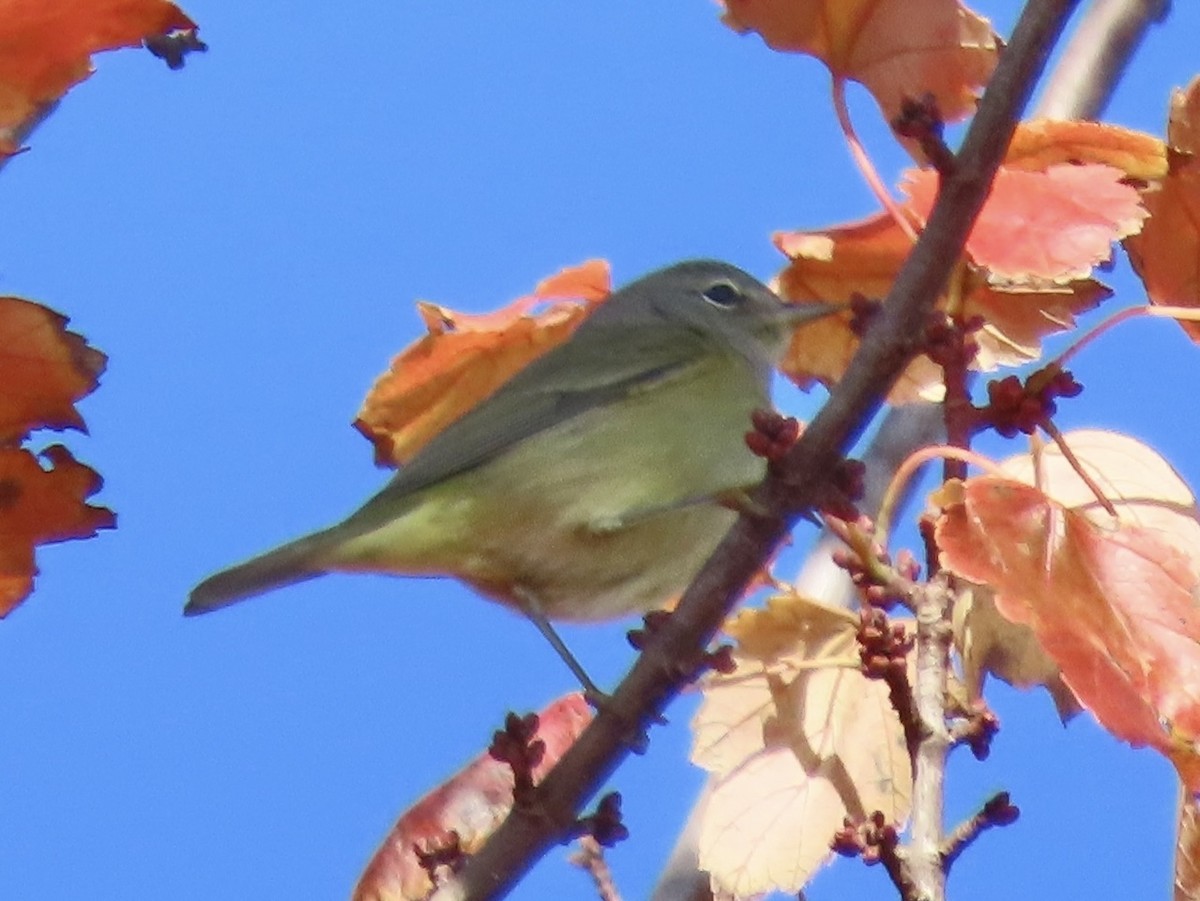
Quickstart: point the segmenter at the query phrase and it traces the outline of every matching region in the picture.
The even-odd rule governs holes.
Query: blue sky
[[[419,331],[414,298],[480,311],[510,300],[559,267],[598,255],[611,260],[618,282],[683,257],[718,256],[767,277],[781,265],[769,233],[854,219],[875,209],[838,136],[823,69],[812,60],[778,55],[721,27],[711,3],[307,4],[199,0],[186,6],[212,49],[176,74],[140,51],[100,56],[97,75],[76,90],[0,176],[5,216],[0,288],[58,308],[112,360],[100,390],[81,405],[92,434],[65,440],[107,479],[101,501],[119,512],[118,531],[41,550],[37,593],[0,628],[0,898],[344,898],[398,812],[480,750],[507,710],[533,710],[572,686],[569,675],[529,624],[452,584],[362,577],[327,578],[197,621],[179,615],[188,588],[212,570],[346,515],[383,483],[367,444],[349,425],[370,382]],[[1046,696],[998,690],[991,695],[1005,726],[986,765],[956,754],[948,790],[952,818],[965,815],[994,790],[1008,788],[1024,812],[1017,826],[991,833],[957,863],[950,886],[957,897],[1166,897],[1175,787],[1168,764],[1109,739],[1084,716],[1063,731]],[[1194,485],[1200,482],[1200,445],[1188,387],[1200,373],[1190,344],[1168,323],[1135,322],[1087,350],[1074,368],[1086,393],[1063,407],[1060,425],[1116,427],[1155,443]],[[682,699],[644,756],[616,773],[632,838],[610,856],[626,897],[644,897],[702,778],[685,762],[693,700]],[[1172,21],[1150,36],[1108,114],[1129,127],[1161,132],[1169,90],[1193,77],[1200,6],[1179,2]],[[567,640],[599,680],[612,683],[632,660],[622,625],[564,629]],[[893,897],[883,873],[841,860],[812,884],[810,899]],[[554,851],[514,897],[591,897],[589,884]],[[865,94],[851,92],[856,120],[886,174],[902,166]],[[1110,278],[1122,302],[1138,302],[1139,288],[1122,264]],[[977,5],[1007,32],[1015,4],[995,0]],[[809,413],[821,399],[786,395],[788,408]]]

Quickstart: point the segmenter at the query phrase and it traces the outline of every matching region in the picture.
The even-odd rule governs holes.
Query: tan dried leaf
[[[700,866],[709,872],[715,893],[741,898],[775,890],[796,893],[831,855],[830,840],[847,815],[858,820],[879,809],[892,822],[902,822],[908,815],[911,793],[911,770],[902,730],[882,682],[868,680],[858,668],[855,636],[857,621],[853,615],[795,595],[773,598],[763,610],[741,612],[728,629],[738,640],[736,673],[711,679],[694,722],[693,760],[712,774],[711,794],[705,807],[699,842]]]
[[[955,643],[961,657],[969,700],[981,697],[986,676],[990,674],[1015,687],[1024,688],[1044,686],[1052,697],[1060,718],[1064,723],[1080,711],[1079,703],[1062,679],[1058,665],[1045,653],[1029,625],[1012,622],[1002,616],[996,608],[993,593],[980,585],[962,592],[955,606],[953,625]]]

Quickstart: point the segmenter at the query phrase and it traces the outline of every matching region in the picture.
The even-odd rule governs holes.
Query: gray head
[[[794,329],[804,322],[828,314],[833,308],[817,304],[798,306],[784,304],[765,284],[736,266],[714,260],[691,260],[660,269],[619,289],[591,318],[632,324],[639,320],[668,320],[704,335],[724,348],[732,349],[755,362],[775,363],[784,351]]]

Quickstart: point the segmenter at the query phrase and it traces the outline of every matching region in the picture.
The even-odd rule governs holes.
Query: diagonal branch
[[[812,503],[842,454],[881,407],[887,391],[914,352],[928,314],[962,252],[969,229],[982,206],[1020,114],[1054,44],[1078,0],[1031,0],[1021,17],[968,132],[953,172],[945,179],[926,228],[842,382],[792,450],[754,494],[755,506],[763,515],[743,515],[686,592],[676,612],[666,621],[596,718],[534,792],[534,803],[510,816],[456,878],[435,892],[435,899],[482,899],[502,896],[573,825],[576,811],[601,785],[686,683],[690,668],[677,663],[695,659],[712,640],[728,612],[774,548],[785,538],[801,511]]]
[[[1165,19],[1170,9],[1170,0],[1096,0],[1072,35],[1047,83],[1033,112],[1035,116],[1056,119],[1095,119],[1107,105],[1130,60],[1149,27]]]

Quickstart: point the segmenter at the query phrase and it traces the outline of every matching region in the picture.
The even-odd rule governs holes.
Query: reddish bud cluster
[[[857,635],[864,672],[870,678],[886,679],[907,673],[906,657],[913,646],[913,638],[909,636],[903,625],[891,624],[883,611],[871,608],[860,610],[860,626]]]
[[[978,344],[971,336],[986,323],[982,317],[973,317],[960,325],[941,312],[933,311],[925,329],[923,351],[934,363],[947,370],[963,370],[974,360],[979,350]]]
[[[879,584],[872,569],[864,565],[858,554],[848,549],[838,548],[833,551],[831,556],[834,563],[846,571],[852,582],[859,590],[866,606],[882,611],[890,610],[898,604],[908,604],[908,599],[898,592],[896,586]],[[893,564],[891,557],[880,544],[873,542],[870,548],[870,553],[874,562],[885,568],[894,566],[902,577],[914,581],[919,574],[919,566],[910,552],[901,550],[897,563]],[[873,523],[866,516],[859,516],[854,524],[857,529],[868,534],[874,530]]]
[[[770,410],[756,409],[751,415],[753,430],[746,433],[745,440],[748,447],[755,454],[771,462],[779,461],[795,443],[799,437],[802,430],[799,422],[795,419]]]
[[[1056,397],[1076,397],[1084,389],[1070,373],[1055,366],[1050,366],[1031,374],[1024,383],[1016,376],[1012,375],[988,383],[989,403],[979,411],[979,427],[990,426],[1005,438],[1012,438],[1018,433],[1031,434],[1057,411]]]
[[[603,847],[610,848],[629,837],[629,832],[622,822],[621,811],[621,795],[617,792],[610,792],[601,798],[595,813],[582,817],[576,821],[576,835],[589,835]]]
[[[539,718],[534,712],[521,717],[510,712],[506,717],[504,730],[495,731],[488,753],[493,760],[510,765],[514,776],[513,802],[519,805],[527,799],[534,786],[533,770],[542,762],[546,749],[544,741],[535,738],[539,725]]]
[[[992,739],[999,732],[1000,724],[998,717],[981,703],[967,712],[966,717],[954,728],[954,736],[957,742],[968,744],[975,759],[982,761],[988,757]]]
[[[900,112],[890,123],[897,135],[917,141],[928,160],[941,175],[948,175],[954,168],[955,156],[944,140],[944,119],[933,94],[926,93],[919,99],[905,98],[901,103]]]
[[[701,653],[691,665],[679,664],[679,671],[690,681],[694,681],[709,669],[727,675],[736,670],[736,663],[733,657],[731,645],[724,644],[709,652]],[[668,611],[650,611],[643,616],[643,628],[630,630],[626,635],[628,643],[635,649],[641,651],[648,645],[652,636],[664,626],[672,614]]]
[[[850,299],[849,306],[852,314],[849,325],[850,331],[856,336],[860,338],[865,334],[871,323],[879,314],[882,310],[881,300],[867,297],[860,293],[855,292]]]
[[[629,630],[626,635],[628,643],[636,650],[644,650],[649,643],[652,636],[664,626],[671,616],[670,612],[665,610],[654,610],[643,615],[643,628]]]
[[[899,842],[898,833],[894,825],[888,822],[886,817],[881,811],[875,811],[865,823],[856,823],[849,817],[844,819],[842,829],[835,833],[830,847],[837,854],[848,857],[860,857],[869,865],[879,863],[885,854],[894,854]]]
[[[1011,803],[1009,792],[999,792],[986,802],[981,811],[982,816],[992,825],[1002,826],[1011,825],[1019,818],[1020,810],[1018,806]]]

